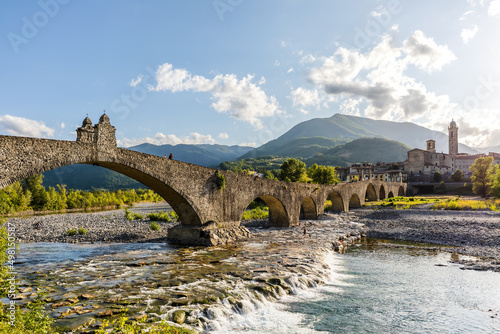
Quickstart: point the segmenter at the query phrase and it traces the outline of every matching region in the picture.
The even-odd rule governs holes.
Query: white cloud
[[[395,24],[391,26],[390,30],[393,31],[399,31],[399,25]]]
[[[218,136],[218,138],[223,139],[228,139],[229,137],[230,136],[226,133],[220,133]]]
[[[427,38],[420,32],[415,32],[408,40],[403,42],[403,46],[397,46],[389,35],[383,36],[382,41],[370,51],[364,54],[357,51],[344,48],[338,48],[332,57],[322,57],[322,63],[318,67],[312,68],[309,74],[309,80],[328,95],[340,98],[339,103],[342,111],[351,114],[360,114],[360,104],[366,105],[363,111],[364,116],[378,118],[396,120],[410,120],[419,118],[430,110],[439,115],[451,108],[448,96],[440,96],[428,91],[424,85],[405,73],[410,64],[418,64],[420,68],[429,71],[436,70],[455,57],[450,55],[447,47],[437,45],[432,40]],[[308,99],[298,88],[295,92],[295,103],[313,101],[313,97]],[[432,62],[431,58],[436,60],[439,66]],[[330,101],[325,100],[324,104]]]
[[[294,72],[294,68],[292,67],[288,69],[287,73],[290,73]]]
[[[477,25],[473,25],[470,29],[462,29],[461,34],[462,39],[464,43],[465,44],[466,44],[473,38],[474,38],[478,31],[478,27]]]
[[[61,129],[64,129],[65,128],[65,124],[66,123],[62,122],[60,124]]]
[[[131,80],[129,84],[131,87],[135,87],[142,82],[143,76],[144,75],[139,75],[136,80],[132,79]]]
[[[42,122],[20,117],[8,115],[0,116],[0,130],[10,135],[20,136],[37,137],[53,137],[55,130],[47,126]]]
[[[301,64],[310,63],[312,63],[316,61],[316,57],[312,56],[314,55],[308,54],[304,56],[303,56],[300,61]]]
[[[172,134],[166,135],[158,131],[153,137],[149,137],[134,139],[124,138],[120,140],[117,140],[118,145],[124,147],[129,147],[134,146],[145,143],[148,143],[156,145],[164,145],[168,144],[172,145],[185,144],[214,144],[215,142],[214,138],[210,135],[204,135],[197,133],[192,133],[188,136],[180,137]]]
[[[278,60],[274,60],[276,61],[272,64],[275,66],[280,66],[280,62]]]
[[[202,76],[193,75],[184,69],[174,69],[171,64],[167,63],[159,67],[156,73],[156,77],[157,83],[156,87],[149,86],[149,90],[178,92],[183,91],[206,92],[210,92],[212,96],[211,98],[213,102],[211,106],[218,112],[223,113],[227,113],[234,118],[251,123],[255,128],[261,128],[263,124],[260,117],[270,117],[282,112],[279,108],[279,104],[274,96],[267,96],[265,92],[256,84],[252,82],[254,75],[248,75],[240,79],[233,74],[217,75],[211,80]],[[261,78],[260,83],[265,82],[265,78]]]
[[[427,38],[422,31],[417,30],[405,41],[403,49],[407,56],[407,60],[422,69],[430,73],[436,70],[441,70],[442,66],[454,61],[457,57],[444,45],[437,45],[432,38]]]
[[[317,90],[310,90],[299,87],[291,92],[291,96],[292,100],[294,106],[308,107],[309,106],[317,106],[320,104],[321,100],[319,96],[319,94]]]
[[[488,15],[492,17],[500,17],[500,0],[494,0],[490,2],[488,9]]]

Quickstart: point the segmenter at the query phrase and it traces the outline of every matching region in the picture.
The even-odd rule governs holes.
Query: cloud
[[[156,75],[157,85],[148,87],[153,91],[164,91],[179,92],[183,91],[204,92],[209,92],[213,102],[211,106],[219,113],[228,113],[231,117],[248,122],[257,128],[262,128],[263,124],[260,117],[270,117],[282,112],[276,99],[274,96],[267,96],[259,85],[265,83],[265,78],[261,78],[258,84],[252,83],[254,75],[248,75],[240,79],[234,74],[217,75],[211,79],[206,78],[202,76],[194,75],[184,69],[176,69],[170,64],[166,63],[158,68]]]
[[[448,113],[452,115],[451,110],[458,107],[450,102],[448,96],[440,96],[428,91],[424,85],[406,74],[409,66],[415,64],[426,72],[431,72],[439,69],[456,57],[444,46],[437,45],[433,40],[424,36],[422,32],[416,31],[401,45],[397,45],[389,35],[383,36],[381,42],[365,54],[339,46],[332,56],[319,58],[317,64],[309,70],[308,80],[316,86],[318,95],[312,96],[310,91],[297,88],[292,93],[292,99],[295,106],[313,105],[317,101],[321,101],[321,106],[326,106],[333,101],[330,97],[335,97],[340,105],[340,109],[345,113],[383,119],[405,121],[419,119],[430,110],[432,115],[438,115],[437,120]],[[437,121],[430,116],[429,121]]]
[[[490,2],[488,9],[488,15],[492,17],[500,17],[500,0],[494,0]]]
[[[437,45],[432,38],[425,37],[422,31],[417,30],[405,41],[403,49],[407,56],[407,60],[411,63],[415,64],[418,67],[430,73],[436,70],[441,70],[442,66],[451,62],[457,58],[445,45]]]
[[[143,76],[144,75],[139,75],[136,80],[132,79],[131,80],[129,84],[131,87],[135,87],[142,82]]]
[[[290,73],[294,72],[294,68],[292,67],[287,70],[287,74]]]
[[[61,129],[65,129],[65,124],[66,123],[62,122],[60,124]]]
[[[124,147],[129,147],[134,146],[145,143],[148,143],[156,145],[164,145],[168,144],[172,145],[185,144],[214,144],[215,142],[214,138],[210,135],[203,135],[195,132],[190,134],[189,136],[179,137],[172,134],[166,135],[158,131],[153,137],[149,137],[134,139],[124,138],[120,140],[117,140],[118,145]]]
[[[465,44],[466,44],[473,38],[474,38],[478,31],[478,27],[477,25],[473,25],[470,29],[462,29],[461,33],[461,37],[464,43]]]
[[[219,139],[228,139],[229,137],[230,136],[226,133],[220,133],[218,136]]]
[[[308,107],[309,106],[318,106],[321,101],[317,90],[310,90],[299,87],[291,92],[291,98],[294,106]]]
[[[46,126],[44,122],[37,121],[15,116],[8,115],[0,116],[0,130],[10,135],[20,136],[35,137],[52,137],[55,131],[54,129]]]

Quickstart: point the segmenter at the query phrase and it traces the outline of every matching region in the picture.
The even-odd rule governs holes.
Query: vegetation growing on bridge
[[[149,189],[106,191],[93,191],[89,192],[70,189],[68,191],[64,185],[58,185],[56,190],[53,186],[46,189],[43,185],[43,175],[39,174],[20,182],[17,182],[5,188],[0,190],[0,214],[6,214],[31,210],[38,211],[53,211],[69,209],[86,209],[110,206],[114,206],[119,207],[124,204],[131,205],[142,201],[155,202],[164,201],[161,197],[153,191]]]

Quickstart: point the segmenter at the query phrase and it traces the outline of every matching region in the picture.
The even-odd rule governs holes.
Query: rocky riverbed
[[[17,303],[24,304],[36,298],[40,286],[47,291],[47,306],[59,327],[67,331],[93,333],[101,324],[103,318],[120,315],[152,322],[164,319],[199,330],[216,329],[234,313],[249,312],[267,301],[279,299],[282,295],[320,284],[328,279],[332,269],[325,263],[325,256],[334,251],[341,251],[366,236],[383,239],[410,240],[417,244],[400,245],[377,241],[383,247],[415,247],[480,257],[467,259],[462,256],[451,257],[468,269],[500,271],[500,215],[493,212],[460,212],[417,210],[406,211],[389,209],[385,210],[358,209],[348,213],[326,214],[316,220],[304,220],[297,226],[286,228],[271,227],[266,220],[244,221],[243,225],[251,232],[251,238],[228,246],[172,248],[163,243],[168,228],[177,223],[160,223],[161,231],[149,230],[150,220],[127,221],[123,210],[104,212],[9,218],[9,222],[15,225],[18,242],[55,242],[78,243],[94,247],[114,242],[127,242],[111,252],[96,253],[90,259],[53,264],[31,263],[29,253],[17,266],[22,277]],[[132,208],[133,212],[145,214],[166,208],[158,206],[145,208]],[[85,228],[88,234],[68,236],[66,231],[71,228]]]
[[[360,209],[350,213],[343,214],[347,220],[356,221],[364,225],[367,237],[373,238],[409,241],[447,246],[448,247],[439,247],[439,250],[478,257],[477,259],[455,261],[461,264],[467,269],[500,271],[500,213],[489,211],[440,211],[424,209],[403,210],[385,209],[376,210]]]

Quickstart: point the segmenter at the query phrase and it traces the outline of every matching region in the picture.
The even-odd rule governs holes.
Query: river
[[[500,273],[465,270],[448,262],[453,254],[417,249],[383,247],[361,244],[352,247],[344,254],[323,251],[312,259],[308,256],[302,257],[281,245],[244,244],[237,247],[191,248],[174,248],[162,243],[92,244],[30,243],[20,245],[20,255],[16,268],[22,277],[22,287],[38,284],[52,288],[47,295],[57,301],[87,293],[96,296],[82,305],[93,310],[81,315],[74,313],[62,317],[57,324],[74,328],[89,321],[96,312],[92,307],[102,309],[116,309],[125,305],[132,314],[147,313],[149,319],[167,318],[175,308],[187,310],[187,322],[214,333],[476,333],[500,333]],[[297,261],[299,266],[291,265],[285,281],[277,284],[276,289],[270,292],[255,286],[263,282],[269,283],[274,273],[272,269],[260,270],[276,261],[274,255],[282,261]],[[52,309],[52,316],[57,317],[68,313],[69,305]],[[248,271],[258,272],[261,277],[246,277]],[[189,305],[191,300],[197,300],[199,304]],[[293,294],[286,294],[283,286]],[[266,292],[258,295],[255,291]]]

